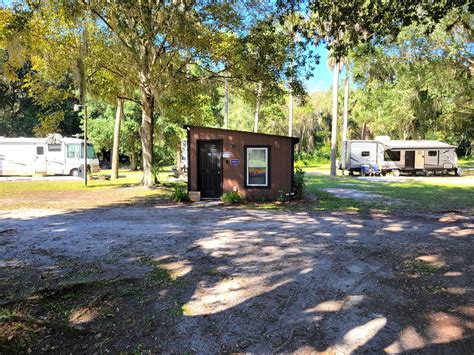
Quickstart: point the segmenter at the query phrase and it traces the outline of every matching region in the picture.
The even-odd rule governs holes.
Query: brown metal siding
[[[293,140],[289,137],[275,136],[245,132],[198,127],[190,127],[189,136],[189,190],[193,191],[198,190],[198,183],[197,140],[223,140],[223,152],[231,152],[232,156],[229,158],[223,158],[222,172],[223,176],[223,192],[230,192],[236,187],[241,195],[249,199],[257,199],[261,198],[276,199],[279,194],[279,189],[290,193],[292,184],[292,178]],[[270,188],[245,188],[245,146],[270,146]],[[230,159],[240,159],[240,164],[236,166],[230,164]],[[234,147],[230,147],[233,143]]]

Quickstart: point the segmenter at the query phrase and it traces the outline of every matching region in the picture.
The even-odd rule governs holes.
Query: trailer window
[[[38,147],[36,148],[37,152],[37,155],[44,155],[44,147]]]
[[[400,151],[395,151],[387,150],[386,152],[385,150],[384,156],[385,160],[392,161],[400,161]]]
[[[93,145],[88,143],[87,146],[87,155],[88,159],[95,159],[97,158]],[[82,146],[83,148],[83,145]],[[83,154],[82,155],[83,157]]]
[[[366,157],[370,156],[370,151],[362,151],[361,154],[362,157]]]
[[[247,147],[246,150],[246,182],[247,186],[263,187],[267,187],[269,178],[268,173],[268,157],[269,149],[266,147]]]
[[[48,144],[48,151],[61,151],[61,144]]]
[[[81,156],[81,152],[80,145],[78,144],[68,144],[67,147],[67,158],[80,158]]]
[[[432,157],[436,157],[438,152],[436,151],[429,151],[428,154],[428,156]]]

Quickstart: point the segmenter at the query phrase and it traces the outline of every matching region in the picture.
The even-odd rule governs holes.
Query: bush
[[[233,192],[224,193],[221,198],[221,200],[225,203],[234,204],[238,204],[243,202],[243,199],[241,195],[236,191],[231,191]]]
[[[189,197],[187,192],[183,186],[175,186],[171,195],[171,199],[177,202],[181,202],[188,201]]]
[[[305,186],[305,173],[302,168],[302,167],[297,166],[295,169],[293,180],[293,187],[296,199],[300,199],[302,198]]]
[[[277,200],[277,201],[281,202],[285,202],[287,199],[287,198],[286,194],[284,190],[278,190],[278,195],[279,193]]]

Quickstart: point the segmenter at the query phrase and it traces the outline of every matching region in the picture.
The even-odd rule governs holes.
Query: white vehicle
[[[457,176],[462,176],[462,170],[458,165],[458,158],[455,149],[456,147],[444,142],[425,140],[390,140],[385,143],[385,155],[384,153],[385,166],[381,168],[390,171],[394,171],[396,175],[399,172],[423,173],[444,172],[454,172]]]
[[[346,170],[352,175],[356,172],[360,173],[364,170],[360,166],[377,167],[383,176],[388,172],[392,172],[398,176],[400,172],[415,173],[421,173],[425,174],[437,172],[453,172],[460,176],[462,175],[462,170],[458,165],[458,161],[454,146],[442,142],[426,140],[396,140],[385,139],[381,140],[360,140],[344,141],[341,156],[341,163],[339,169]]]
[[[80,167],[84,165],[84,139],[64,137],[55,133],[45,138],[8,138],[0,137],[0,176],[35,175],[33,174],[52,175],[68,175],[77,176]],[[93,173],[100,171],[99,162],[92,145],[88,143],[87,148],[88,170]]]
[[[374,140],[353,140],[349,141],[344,141],[341,154],[341,162],[339,168],[342,170],[347,170],[351,176],[356,172],[361,172],[361,166],[370,166],[372,167],[376,165],[380,168],[384,162],[384,154],[385,148],[382,142]]]

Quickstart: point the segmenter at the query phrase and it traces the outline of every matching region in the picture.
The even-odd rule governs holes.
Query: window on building
[[[392,161],[400,161],[400,151],[395,151],[387,150],[386,152],[385,150],[384,156],[385,160]]]
[[[61,144],[48,144],[48,151],[61,151]]]
[[[362,151],[361,154],[361,156],[366,157],[370,156],[370,152],[368,151]]]
[[[36,147],[37,153],[37,155],[44,155],[44,147]]]
[[[436,157],[438,152],[436,151],[429,151],[428,154],[428,156],[432,157]]]
[[[246,174],[246,182],[247,186],[263,187],[267,187],[269,184],[269,177],[268,160],[269,148],[265,147],[246,147],[246,165],[247,169]]]

